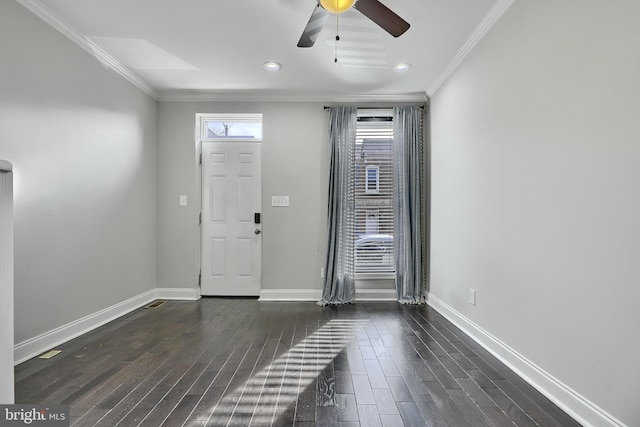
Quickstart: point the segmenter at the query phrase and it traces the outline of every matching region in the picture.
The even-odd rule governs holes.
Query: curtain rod
[[[357,109],[364,110],[374,110],[387,109],[394,108],[392,107],[356,107]],[[327,110],[332,107],[329,106],[323,106],[324,111],[325,110]],[[418,106],[422,109],[424,109],[424,105],[422,105]]]

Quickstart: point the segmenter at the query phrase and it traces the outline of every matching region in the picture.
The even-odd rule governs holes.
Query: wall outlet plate
[[[289,196],[272,196],[272,204],[271,202],[272,207],[286,207],[290,206],[289,201]]]
[[[469,289],[469,303],[475,306],[476,304],[476,290],[472,289]]]

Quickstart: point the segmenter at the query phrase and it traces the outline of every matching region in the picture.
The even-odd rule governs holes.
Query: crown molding
[[[392,103],[405,102],[415,102],[424,103],[428,101],[427,92],[419,92],[403,94],[308,94],[284,93],[234,92],[222,93],[182,92],[172,92],[160,92],[156,99],[161,102],[314,102],[337,103],[394,102]]]
[[[68,24],[37,0],[15,0],[20,4],[52,27],[57,30],[96,58],[106,67],[111,69],[149,96],[156,100],[158,96],[154,89],[143,80],[121,64],[114,58],[101,48]]]
[[[472,33],[442,74],[431,87],[427,92],[429,96],[433,96],[442,85],[450,76],[477,44],[489,31],[498,20],[516,0],[498,0],[485,16],[480,23]]]

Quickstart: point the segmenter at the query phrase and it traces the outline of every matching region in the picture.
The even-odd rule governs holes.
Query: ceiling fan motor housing
[[[322,7],[326,10],[332,13],[341,13],[346,11],[351,8],[354,4],[356,0],[319,0]]]

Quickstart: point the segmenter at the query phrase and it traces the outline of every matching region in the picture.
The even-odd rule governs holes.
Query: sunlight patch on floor
[[[365,319],[347,319],[343,320],[331,320],[264,368],[255,373],[243,384],[230,393],[226,393],[211,410],[211,414],[205,425],[234,425],[242,419],[244,424],[273,424],[284,411],[295,410],[299,394],[312,384],[319,375],[369,321]],[[195,425],[204,425],[196,421]]]

